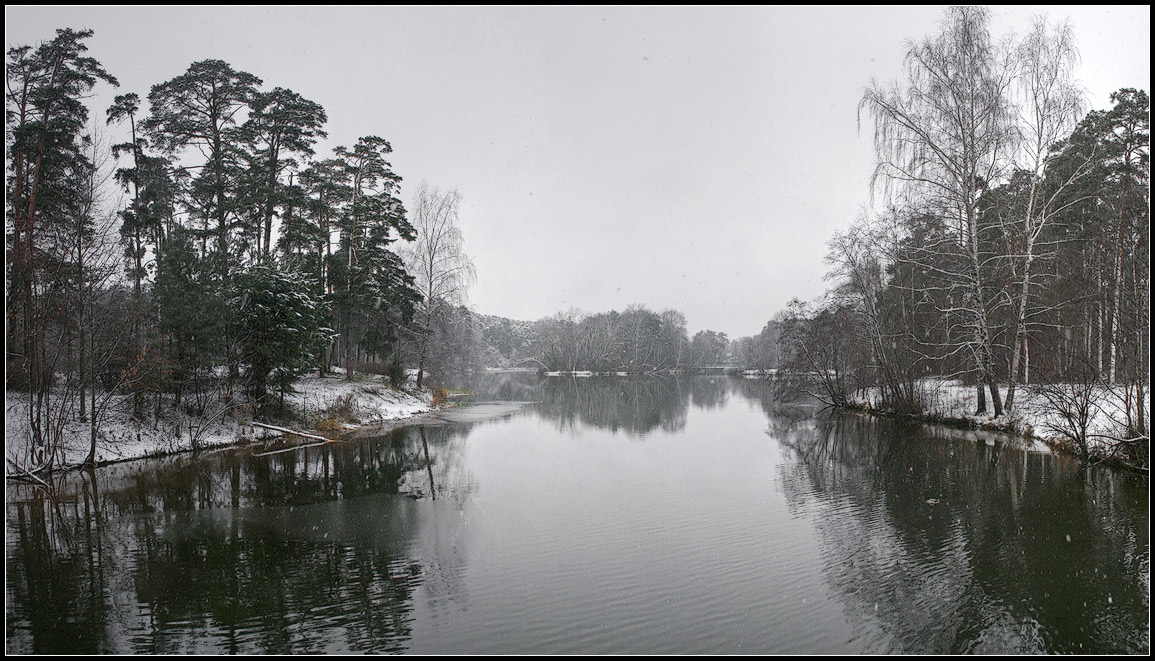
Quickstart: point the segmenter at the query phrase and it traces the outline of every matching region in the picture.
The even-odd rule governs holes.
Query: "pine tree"
[[[191,384],[197,412],[202,412],[207,402],[203,399],[207,384],[215,379],[211,370],[216,358],[224,352],[225,322],[228,317],[227,298],[219,280],[214,274],[212,261],[197,254],[193,232],[177,226],[171,233],[159,258],[154,288],[159,330],[170,342],[169,352],[176,367],[172,376],[178,404],[186,390]]]
[[[284,392],[294,380],[310,369],[312,356],[327,342],[331,333],[323,324],[321,303],[314,294],[315,284],[301,273],[281,270],[274,263],[256,265],[234,278],[230,310],[230,317],[235,327],[234,334],[241,346],[240,361],[247,369],[247,382],[249,395],[262,411],[266,408],[268,383],[271,375],[275,384]]]
[[[7,149],[8,193],[8,216],[13,224],[12,244],[9,253],[9,347],[18,347],[23,360],[8,376],[26,382],[35,392],[47,389],[53,369],[45,361],[42,339],[46,324],[51,323],[55,306],[47,304],[46,297],[55,291],[53,280],[60,276],[61,253],[68,248],[59,239],[72,234],[86,172],[91,168],[82,137],[89,115],[83,100],[100,79],[115,86],[118,82],[94,59],[83,55],[88,49],[82,42],[92,36],[92,30],[59,29],[54,39],[37,47],[21,46],[9,49],[7,66],[6,127],[11,137]]]
[[[313,146],[317,139],[328,136],[320,127],[328,120],[322,107],[292,91],[278,87],[270,92],[256,92],[251,101],[251,111],[247,120],[241,128],[241,136],[247,148],[248,194],[253,203],[258,257],[263,260],[268,259],[271,253],[273,216],[277,207],[285,203],[286,188],[280,181],[282,172],[298,167],[293,155],[309,157],[313,155]]]
[[[341,322],[347,378],[352,379],[354,370],[353,347],[364,339],[370,315],[391,328],[398,322],[397,316],[411,318],[414,306],[421,296],[414,287],[413,277],[406,272],[402,261],[389,246],[399,239],[410,241],[415,238],[415,231],[406,219],[405,209],[396,195],[401,180],[384,157],[392,151],[388,142],[376,136],[362,137],[351,151],[341,146],[334,150],[348,177],[349,200],[337,222],[340,233],[340,249],[330,260],[328,271],[333,286],[333,307]],[[382,349],[380,340],[393,341],[389,332],[378,329],[376,349]]]
[[[206,161],[193,183],[193,191],[206,224],[212,221],[215,225],[217,271],[223,283],[227,283],[230,273],[231,236],[236,220],[236,201],[235,197],[237,169],[241,152],[241,138],[237,125],[238,115],[247,108],[261,82],[256,76],[235,70],[226,62],[219,60],[205,60],[191,65],[185,73],[164,83],[154,85],[149,95],[151,116],[142,122],[142,127],[157,147],[170,154],[178,153],[191,146],[200,148],[206,156]]]

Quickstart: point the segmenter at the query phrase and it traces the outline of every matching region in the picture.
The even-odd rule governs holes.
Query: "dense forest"
[[[91,32],[61,29],[50,42],[9,48],[6,75],[7,189],[7,390],[29,393],[29,426],[35,446],[49,443],[68,418],[91,419],[94,432],[105,406],[129,394],[137,420],[159,415],[166,404],[202,416],[212,401],[247,399],[258,415],[270,414],[271,392],[286,390],[299,375],[340,365],[350,380],[359,369],[371,369],[402,382],[408,355],[422,349],[438,316],[425,301],[453,301],[447,281],[467,282],[469,272],[445,267],[446,259],[469,265],[450,238],[456,215],[456,193],[422,186],[415,211],[408,214],[398,195],[401,181],[389,162],[390,142],[371,134],[322,158],[313,151],[328,119],[321,105],[215,59],[192,63],[184,74],[152,86],[145,101],[136,92],[117,96],[103,118],[91,121],[86,101],[97,84],[118,85],[115,77],[85,52]],[[438,239],[436,272],[423,271],[421,251]]]
[[[1149,95],[1143,90],[1121,89],[1110,95],[1111,107],[1086,111],[1084,93],[1074,79],[1078,55],[1069,26],[1038,18],[1022,38],[1008,46],[991,37],[989,11],[975,8],[951,8],[938,35],[908,44],[905,78],[889,84],[872,82],[861,97],[860,118],[872,121],[877,162],[872,184],[886,202],[881,212],[864,213],[828,243],[829,292],[814,304],[795,301],[762,334],[777,336],[781,368],[819,376],[816,391],[829,403],[846,406],[856,390],[876,389],[886,409],[917,414],[926,409],[921,379],[931,376],[955,379],[976,387],[977,413],[991,411],[996,418],[1015,412],[1016,394],[1023,384],[1041,384],[1035,390],[1064,421],[1063,428],[1083,456],[1089,453],[1088,424],[1106,398],[1119,402],[1118,429],[1103,442],[1145,467],[1149,458],[1150,246]]]
[[[829,241],[827,294],[815,302],[792,301],[755,336],[735,339],[708,329],[690,336],[682,313],[634,305],[621,312],[565,312],[532,323],[482,315],[467,308],[465,292],[476,277],[456,222],[461,195],[422,184],[410,210],[402,204],[389,140],[370,134],[323,155],[315,152],[328,118],[321,105],[215,59],[192,63],[184,74],[155,84],[144,99],[132,91],[119,96],[100,118],[92,118],[86,100],[97,85],[117,86],[116,78],[85,52],[91,32],[62,29],[44,44],[9,48],[6,74],[7,274],[6,388],[26,395],[33,444],[49,444],[67,419],[91,420],[93,436],[105,407],[129,401],[137,420],[156,419],[165,406],[204,416],[214,401],[247,401],[256,416],[275,416],[278,397],[305,373],[382,373],[401,386],[409,368],[444,385],[454,374],[487,367],[516,367],[555,371],[650,373],[722,366],[776,371],[782,380],[800,379],[829,404],[849,406],[853,393],[876,388],[888,409],[915,414],[922,410],[920,379],[951,378],[976,388],[980,412],[1010,413],[1022,384],[1067,384],[1057,402],[1109,387],[1127,403],[1122,442],[1147,444],[1150,347],[1149,96],[1143,90],[1118,89],[1107,108],[1088,110],[1074,77],[1077,57],[1069,26],[1039,21],[1011,48],[992,38],[985,9],[950,9],[939,34],[910,44],[903,79],[890,83],[870,82],[861,100],[858,119],[873,131],[877,162],[870,192],[877,203]]]

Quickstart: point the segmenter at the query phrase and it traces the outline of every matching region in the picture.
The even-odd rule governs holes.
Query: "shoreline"
[[[306,376],[294,383],[294,393],[284,395],[285,411],[266,421],[284,429],[265,429],[255,424],[245,402],[222,405],[214,415],[192,416],[166,405],[159,419],[136,420],[129,415],[130,395],[113,396],[100,424],[95,462],[99,466],[208,450],[222,450],[299,435],[304,443],[349,441],[368,434],[382,433],[427,419],[444,407],[435,405],[433,391],[427,387],[416,390],[411,378],[404,388],[393,388],[384,377],[362,373],[350,382],[338,370],[324,377]],[[946,380],[926,380],[923,385],[923,413],[898,412],[884,406],[874,391],[858,393],[841,410],[874,416],[896,418],[948,428],[991,432],[1017,438],[1025,443],[1078,458],[1078,449],[1056,426],[1055,413],[1023,386],[1015,411],[996,419],[987,414],[973,414],[976,404],[974,388]],[[82,468],[90,446],[90,422],[74,420],[62,424],[61,441],[49,470],[32,460],[29,446],[28,393],[6,391],[5,442],[6,478],[20,480],[37,479],[37,474]],[[1088,428],[1091,438],[1105,438],[1117,423],[1109,391],[1098,396],[1097,413]],[[1103,453],[1108,444],[1095,439],[1089,461],[1149,474],[1149,469]],[[609,376],[609,374],[587,373],[563,373],[556,376]]]
[[[903,419],[919,423],[955,429],[990,432],[1010,436],[1031,444],[1040,444],[1052,452],[1081,459],[1078,448],[1073,439],[1067,438],[1054,418],[1059,414],[1032,396],[1028,387],[1020,385],[1020,399],[1014,411],[997,418],[988,413],[964,413],[977,408],[972,388],[949,382],[941,382],[934,385],[932,403],[923,413],[900,412],[875,404],[871,397],[874,393],[852,398],[846,406],[837,408],[845,411],[879,417]],[[1117,423],[1112,414],[1113,405],[1108,395],[1100,394],[1096,406],[1096,413],[1087,425],[1088,436],[1097,439],[1107,436],[1111,426]],[[1091,445],[1087,463],[1091,465],[1105,465],[1149,475],[1149,468],[1135,465],[1115,456],[1102,453],[1107,444],[1096,439]],[[1041,430],[1050,430],[1053,434],[1043,435]]]
[[[159,418],[134,419],[131,415],[130,395],[113,395],[98,425],[95,466],[101,466],[199,451],[235,448],[260,441],[288,438],[290,434],[254,426],[249,404],[243,402],[217,403],[217,409],[195,417],[166,403]],[[383,376],[363,374],[348,382],[339,372],[324,377],[307,376],[294,383],[294,393],[284,395],[285,411],[266,422],[298,432],[320,435],[330,442],[344,440],[338,438],[372,426],[388,430],[415,421],[435,411],[433,391],[427,387],[416,390],[411,380],[404,389],[394,389]],[[59,424],[58,445],[47,459],[33,460],[35,453],[30,446],[29,393],[6,390],[5,413],[5,478],[16,480],[36,480],[41,473],[65,472],[84,467],[91,441],[91,420],[81,420],[69,410],[51,412],[69,419]]]

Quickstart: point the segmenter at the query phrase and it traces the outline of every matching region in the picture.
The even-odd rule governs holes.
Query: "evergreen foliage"
[[[247,385],[250,398],[261,407],[265,407],[269,381],[283,392],[290,389],[293,382],[312,368],[312,356],[331,340],[332,331],[323,326],[323,312],[321,301],[314,295],[315,285],[307,276],[297,272],[279,270],[275,265],[258,264],[241,273],[234,279],[229,303],[230,319],[235,328],[233,334],[241,345],[240,360],[247,369]]]

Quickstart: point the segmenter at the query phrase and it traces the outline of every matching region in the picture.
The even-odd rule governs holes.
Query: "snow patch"
[[[1029,384],[1016,386],[1014,410],[998,418],[993,417],[993,407],[988,399],[988,413],[977,414],[977,389],[975,385],[965,385],[957,380],[929,378],[918,381],[926,418],[967,422],[979,428],[997,427],[1012,430],[1022,435],[1032,451],[1045,451],[1048,443],[1065,442],[1054,429],[1064,427],[1062,416],[1040,392],[1040,386]],[[1126,404],[1118,392],[1106,387],[1099,387],[1095,389],[1091,416],[1087,430],[1092,446],[1104,442],[1102,438],[1116,433],[1125,417]],[[879,388],[870,388],[851,397],[853,403],[878,410],[885,410]],[[1148,400],[1146,405],[1150,411],[1149,385],[1146,390]],[[1005,397],[1006,392],[1004,388],[999,394]]]
[[[131,395],[114,395],[98,421],[95,458],[98,463],[108,463],[186,451],[236,445],[280,434],[252,426],[252,406],[244,403],[231,405],[219,401],[210,403],[205,416],[191,416],[183,411],[173,409],[171,402],[163,402],[160,417],[154,419],[150,413],[144,421],[134,418]],[[304,377],[294,384],[294,393],[285,395],[286,405],[302,423],[283,425],[304,431],[312,431],[334,411],[350,414],[328,424],[345,428],[403,419],[432,410],[432,394],[429,388],[401,390],[393,389],[381,376],[360,375],[351,382],[342,376]],[[24,392],[5,391],[5,448],[7,472],[13,473],[12,463],[26,467],[42,466],[49,462],[56,467],[80,464],[88,456],[92,435],[91,421],[79,419],[78,410],[64,412],[59,435],[60,441],[52,456],[45,456],[45,449],[31,447],[30,397]]]

